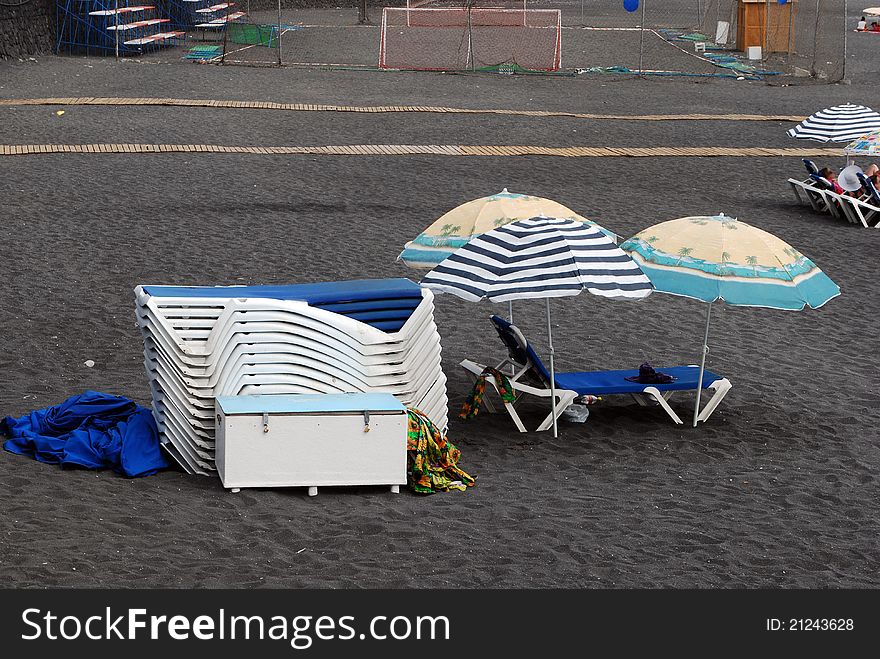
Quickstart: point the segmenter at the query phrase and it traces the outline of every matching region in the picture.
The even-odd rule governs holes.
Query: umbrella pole
[[[509,301],[509,322],[514,325],[514,321],[513,308],[512,301]]]
[[[551,413],[553,416],[553,434],[554,438],[558,437],[556,410],[555,377],[554,348],[552,342],[551,316],[550,307],[550,298],[545,298],[547,319],[548,339],[550,358],[550,365],[551,377],[550,381],[551,395]]]
[[[641,7],[640,30],[639,53],[638,75],[639,73],[640,77],[643,73],[643,44],[644,32],[645,10],[645,0],[640,0]]]
[[[693,422],[693,427],[697,427],[699,412],[703,378],[705,367],[706,356],[709,350],[708,345],[708,340],[712,305],[711,301],[708,305],[706,324],[698,382]]]

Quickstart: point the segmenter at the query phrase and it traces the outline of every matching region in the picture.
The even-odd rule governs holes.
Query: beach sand
[[[798,158],[643,158],[274,156],[188,154],[12,156],[0,159],[0,230],[4,244],[0,301],[0,415],[19,415],[90,388],[149,402],[131,290],[138,284],[255,284],[420,276],[394,261],[402,246],[445,211],[467,200],[507,189],[553,198],[626,237],[654,223],[686,215],[725,213],[776,234],[811,257],[844,291],[820,310],[796,313],[718,305],[713,314],[708,368],[731,379],[734,388],[706,425],[677,427],[657,408],[642,408],[620,397],[592,407],[586,424],[560,423],[560,433],[517,433],[507,416],[483,414],[468,423],[454,417],[470,386],[457,365],[461,359],[499,360],[504,352],[486,317],[507,307],[437,296],[436,310],[452,412],[448,437],[462,449],[461,466],[478,478],[474,489],[425,497],[378,488],[324,489],[313,499],[303,489],[224,491],[219,481],[171,471],[132,481],[108,472],[66,470],[0,451],[0,584],[8,587],[85,586],[128,587],[877,587],[880,564],[880,437],[876,377],[876,233],[797,207],[784,179],[804,173]],[[613,113],[730,112],[806,114],[840,99],[840,88],[662,80],[565,79],[261,70],[47,58],[36,64],[0,64],[0,97],[77,96],[156,96],[363,104],[430,104]],[[784,122],[647,122],[434,114],[352,114],[145,107],[68,107],[61,118],[48,106],[0,108],[0,144],[126,142],[256,145],[353,144],[534,144],[554,146],[812,146],[786,139]],[[631,368],[648,359],[655,367],[698,362],[706,308],[696,301],[656,294],[641,302],[608,301],[587,294],[552,301],[558,369]],[[516,323],[546,353],[543,301],[516,304]],[[846,90],[852,102],[877,103],[876,91],[866,84]],[[526,425],[534,429],[547,412],[535,403],[523,408]],[[683,394],[673,405],[685,418],[693,403]]]

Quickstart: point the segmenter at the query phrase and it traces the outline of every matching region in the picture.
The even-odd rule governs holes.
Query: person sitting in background
[[[825,167],[819,171],[818,175],[828,181],[832,186],[834,192],[841,195],[845,192],[837,181],[837,175],[831,168]]]
[[[867,25],[865,17],[861,17],[857,25],[857,31],[865,31],[867,27]]]
[[[864,170],[863,174],[868,181],[873,185],[875,189],[880,190],[880,167],[873,163]],[[870,190],[861,190],[862,194],[867,194]]]

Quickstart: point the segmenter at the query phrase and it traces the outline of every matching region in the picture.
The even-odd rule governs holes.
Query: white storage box
[[[308,486],[310,495],[316,494],[318,486],[388,485],[396,492],[406,481],[406,452],[408,420],[405,407],[390,393],[250,395],[216,397],[216,467],[225,488]]]

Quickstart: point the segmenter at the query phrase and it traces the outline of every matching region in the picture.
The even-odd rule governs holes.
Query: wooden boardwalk
[[[530,117],[567,117],[579,119],[600,120],[677,121],[774,121],[801,122],[805,116],[746,114],[653,114],[630,115],[581,113],[558,111],[495,109],[474,109],[434,106],[351,106],[337,105],[201,99],[88,97],[87,97],[50,97],[29,99],[0,99],[0,106],[54,105],[65,106],[89,105],[112,106],[134,105],[139,106],[161,106],[272,110],[306,112],[400,113],[443,113],[466,114],[489,114]]]
[[[427,155],[432,156],[459,156],[507,157],[516,156],[585,157],[779,157],[822,158],[843,157],[843,150],[838,148],[682,147],[628,148],[624,147],[551,147],[528,145],[515,146],[505,145],[474,146],[470,145],[386,145],[376,144],[309,146],[241,146],[185,144],[38,144],[0,145],[0,157],[41,154],[100,154],[203,153],[226,154],[277,155],[395,156]]]

